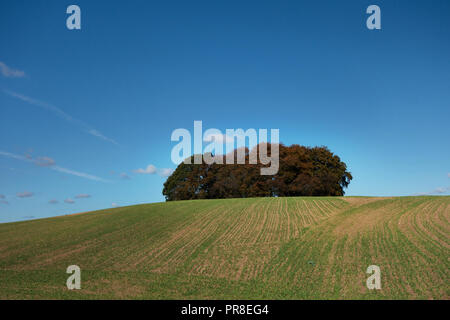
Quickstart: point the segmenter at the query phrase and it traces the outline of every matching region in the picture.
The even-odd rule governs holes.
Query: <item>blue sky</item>
[[[204,128],[257,128],[280,129],[280,141],[286,144],[326,145],[346,162],[354,177],[346,195],[384,196],[422,194],[449,194],[450,170],[449,132],[450,106],[450,1],[74,1],[14,1],[0,2],[0,160],[0,222],[45,217],[132,204],[163,201],[162,187],[169,169],[176,169],[169,156],[175,143],[170,141],[171,132],[179,127],[193,131],[193,120],[202,120]],[[367,30],[365,8],[376,3],[381,9],[382,30]],[[81,7],[81,30],[67,30],[66,25],[66,9],[71,3]]]

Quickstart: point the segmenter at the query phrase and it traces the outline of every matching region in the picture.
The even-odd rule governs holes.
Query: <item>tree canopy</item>
[[[201,164],[191,164],[181,163],[164,184],[163,194],[167,201],[177,200],[231,198],[264,197],[303,196],[342,196],[352,179],[351,173],[347,171],[347,166],[338,156],[333,154],[327,147],[308,147],[297,145],[286,146],[280,143],[279,148],[279,171],[274,175],[260,175],[260,168],[266,167],[260,163],[249,164],[249,150],[245,148],[245,164],[221,164],[216,163],[208,164],[203,161]],[[258,146],[250,152],[257,151]]]

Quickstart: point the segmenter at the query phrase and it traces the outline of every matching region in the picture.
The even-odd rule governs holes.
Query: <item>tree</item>
[[[342,196],[352,179],[351,173],[347,171],[347,166],[338,156],[333,154],[327,147],[307,147],[298,145],[286,146],[281,144],[279,148],[280,152],[279,167],[278,173],[272,176],[260,175],[260,168],[265,167],[261,163],[249,164],[250,153],[258,151],[259,145],[249,152],[246,148],[245,155],[246,164],[225,164],[225,156],[223,156],[223,164],[208,164],[204,162],[200,164],[189,164],[181,163],[164,184],[163,194],[167,201],[177,200],[198,199],[231,198],[282,196]]]

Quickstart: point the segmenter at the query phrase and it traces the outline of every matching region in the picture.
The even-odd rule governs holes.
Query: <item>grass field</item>
[[[321,197],[267,198],[182,201],[124,207],[74,215],[23,222],[0,224],[0,299],[7,299],[230,299],[450,299],[450,196],[437,197],[368,198],[364,197]],[[68,290],[66,286],[66,267],[73,264],[81,266],[81,290]],[[381,268],[382,290],[366,289],[367,267],[374,264]]]

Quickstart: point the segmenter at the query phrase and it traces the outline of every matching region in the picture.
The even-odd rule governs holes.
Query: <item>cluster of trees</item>
[[[279,171],[274,175],[260,175],[260,169],[265,166],[260,163],[249,164],[249,150],[245,148],[245,164],[226,164],[225,155],[221,164],[216,163],[208,164],[203,161],[201,164],[191,164],[181,163],[167,180],[164,185],[163,194],[167,201],[177,200],[227,198],[266,197],[299,196],[344,196],[344,190],[349,184],[352,179],[351,173],[347,171],[347,166],[338,156],[333,154],[327,147],[308,147],[297,145],[286,146],[280,143],[279,148]],[[251,152],[257,151],[258,145]],[[189,162],[193,163],[194,155]],[[269,153],[271,148],[269,143]]]

